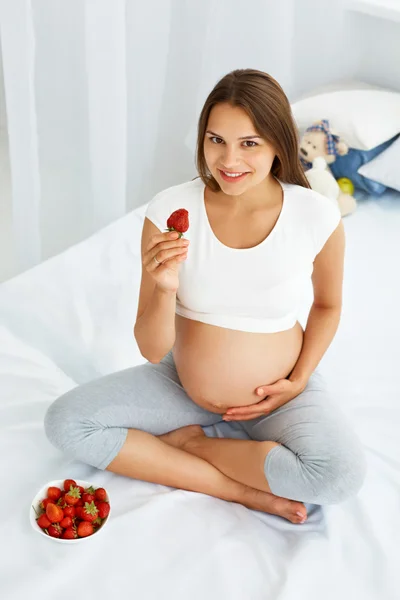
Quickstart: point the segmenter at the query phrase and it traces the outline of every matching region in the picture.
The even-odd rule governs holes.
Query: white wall
[[[6,113],[3,69],[1,47],[1,38],[0,40],[0,282],[9,278],[16,274],[17,270],[14,245],[13,241],[12,220],[11,187],[9,156],[7,132],[6,127]]]
[[[307,91],[325,84],[348,79],[354,79],[400,91],[400,23],[370,16],[349,10],[347,0],[298,0],[295,4],[295,31],[292,48],[293,56],[293,90],[289,99],[294,100]]]
[[[393,89],[400,92],[400,22],[396,22],[361,14],[349,13],[348,28],[352,31],[354,43],[358,48],[359,55],[358,68],[359,77],[366,82]]]
[[[159,8],[157,21],[143,36],[143,23],[147,22],[147,11],[153,12],[151,4],[142,10],[139,20],[134,5],[127,3],[127,37],[127,137],[128,141],[127,196],[128,208],[134,208],[150,198],[161,189],[196,176],[194,160],[198,116],[207,95],[222,76],[236,68],[252,68],[266,70],[279,81],[288,94],[293,86],[291,44],[294,28],[294,0],[260,0],[256,13],[251,3],[239,18],[234,8],[242,5],[239,1],[204,0],[200,3],[166,2]],[[161,96],[157,96],[158,80],[165,81]],[[131,58],[146,55],[146,70],[141,62]],[[140,140],[140,144],[129,144],[129,140]],[[131,110],[133,106],[140,106],[140,111]],[[164,54],[156,49],[166,47]]]
[[[1,37],[0,39],[0,130],[4,129],[6,125],[5,99],[4,83],[3,68],[2,60],[1,45]]]
[[[248,10],[239,21],[226,13],[226,3],[203,0],[201,5],[170,2],[160,5],[152,30],[144,31],[143,24],[152,20],[153,10],[149,4],[138,15],[131,3],[127,3],[127,164],[127,210],[131,209],[148,200],[160,189],[195,175],[194,153],[187,143],[188,138],[195,138],[198,114],[207,94],[220,76],[231,69],[250,67],[266,70],[280,82],[292,102],[311,89],[335,82],[354,79],[400,91],[400,24],[347,10],[347,0],[265,0],[256,14]],[[38,63],[44,64],[48,47],[52,47],[51,63],[55,65],[54,72],[44,69],[35,71],[36,97],[39,106],[45,98],[50,107],[46,114],[36,111],[41,142],[40,160],[42,193],[50,200],[42,212],[42,228],[52,232],[45,219],[62,222],[62,228],[53,228],[54,235],[44,248],[46,257],[87,236],[83,208],[90,193],[87,182],[89,167],[88,160],[87,109],[85,79],[83,16],[81,0],[71,0],[73,8],[60,0],[41,12],[46,0],[35,0],[32,5],[37,37],[35,51]],[[9,170],[3,158],[3,183],[0,187],[3,199],[0,221],[5,223],[5,214],[11,215],[11,201],[5,202],[4,191],[9,185]],[[0,51],[0,135],[6,120],[2,64]],[[142,54],[154,57],[150,76],[134,58]],[[62,22],[64,38],[58,39],[55,24]],[[60,211],[53,197],[61,198],[67,207]],[[59,112],[67,96],[68,110]],[[67,231],[73,231],[75,237],[66,238]],[[5,239],[5,233],[0,228],[0,238]],[[84,92],[75,93],[73,85]],[[137,106],[141,110],[133,111],[131,106]],[[106,124],[113,131],[113,122]]]
[[[293,57],[294,96],[303,94],[309,90],[337,80],[351,79],[355,77],[359,60],[358,48],[352,43],[351,36],[347,26],[348,13],[345,8],[347,0],[301,0],[295,3],[295,20],[296,24],[292,50]]]
[[[347,8],[347,0],[286,0],[277,5],[266,2],[268,18],[263,17],[265,24],[267,54],[263,57],[270,73],[279,79],[292,101],[312,88],[339,80],[354,78],[400,91],[400,23],[357,13]],[[6,121],[1,43],[0,38],[0,128],[5,126]],[[278,50],[273,54],[270,49],[272,41]],[[287,32],[291,32],[291,44],[289,43]],[[284,5],[286,8],[283,15],[282,9]]]

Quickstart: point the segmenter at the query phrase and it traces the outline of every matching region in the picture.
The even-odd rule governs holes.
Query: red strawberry
[[[65,501],[68,505],[72,505],[73,506],[77,504],[81,497],[79,488],[77,487],[73,487],[71,486],[69,491],[65,494]]]
[[[56,524],[51,524],[47,529],[48,534],[52,537],[59,538],[61,535],[62,530],[61,530],[60,526]]]
[[[78,486],[77,485],[75,481],[75,480],[70,479],[66,479],[64,482],[64,489],[67,493],[69,491],[71,486],[74,487]]]
[[[49,520],[51,523],[55,523],[59,522],[64,518],[64,514],[62,509],[58,506],[52,503],[49,503],[46,508],[46,515]]]
[[[56,503],[59,506],[63,508],[66,506],[67,506],[65,500],[65,493],[64,491]]]
[[[93,522],[98,516],[98,510],[94,502],[89,503],[85,503],[85,505],[82,511],[81,516],[82,519],[89,522]]]
[[[81,521],[78,526],[77,532],[79,537],[86,537],[93,534],[93,532],[94,532],[92,523],[90,523],[86,521]]]
[[[67,505],[64,509],[63,507],[63,512],[65,517],[71,517],[71,518],[75,517],[76,511],[76,507]]]
[[[88,493],[84,492],[86,493],[83,493],[82,498],[83,503],[88,503],[90,504],[93,500],[94,502],[95,496],[92,494]]]
[[[102,519],[106,518],[108,515],[110,511],[110,507],[108,503],[104,502],[102,502],[98,504],[98,516]]]
[[[47,529],[51,524],[51,521],[47,518],[46,514],[43,513],[37,520],[38,525],[43,529]]]
[[[189,229],[189,212],[185,209],[181,208],[173,212],[167,220],[167,231],[176,231],[180,233],[179,237],[181,238],[185,232]]]
[[[95,490],[95,499],[99,501],[105,501],[107,497],[107,494],[105,489],[103,488],[99,488]]]
[[[49,498],[52,502],[56,502],[61,497],[62,493],[62,492],[58,487],[52,486],[48,488],[47,494],[47,498]]]
[[[62,539],[74,539],[78,537],[76,531],[71,527],[70,527],[66,529],[61,536]]]
[[[95,531],[100,528],[104,519],[101,519],[99,515],[96,520],[92,523],[94,530]]]
[[[75,509],[75,513],[76,517],[82,519],[82,515],[83,507],[81,506],[76,506]]]
[[[83,486],[76,485],[78,486],[75,487],[78,487],[80,492],[82,498],[83,493],[85,493],[85,490]]]
[[[71,517],[65,516],[64,517],[60,522],[60,526],[63,528],[67,528],[72,527],[73,522]]]
[[[48,504],[52,502],[50,498],[46,498],[42,500],[39,505],[41,509],[42,508],[45,511]]]

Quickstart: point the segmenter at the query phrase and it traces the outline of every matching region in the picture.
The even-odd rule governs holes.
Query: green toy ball
[[[354,186],[353,182],[349,179],[345,177],[344,177],[337,179],[337,182],[342,192],[351,195],[353,195],[354,191]]]

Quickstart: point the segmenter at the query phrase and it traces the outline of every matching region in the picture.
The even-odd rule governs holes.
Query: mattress
[[[304,525],[294,525],[285,520],[209,496],[126,478],[66,458],[46,440],[43,425],[44,412],[54,399],[75,386],[114,371],[145,362],[138,349],[133,334],[140,280],[140,237],[146,204],[80,243],[3,284],[0,289],[0,414],[1,532],[0,597],[9,600],[32,598],[67,600],[78,590],[81,597],[191,600],[228,598],[232,600],[329,600],[334,599],[391,600],[400,597],[400,580],[397,560],[400,525],[400,380],[398,376],[400,327],[399,314],[400,194],[388,191],[381,198],[361,198],[356,213],[343,219],[347,238],[343,314],[338,332],[320,366],[340,406],[346,412],[366,450],[369,474],[358,496],[341,504],[323,507],[308,505],[309,517]],[[28,517],[31,499],[45,482],[68,477],[87,480],[110,491],[113,515],[102,535],[79,545],[60,545],[33,532]],[[206,429],[207,435],[223,436],[226,422]]]

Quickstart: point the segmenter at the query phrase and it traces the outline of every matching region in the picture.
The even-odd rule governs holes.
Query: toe
[[[301,507],[296,507],[294,516],[295,518],[294,522],[299,523],[304,523],[307,519],[307,512],[306,508],[302,505]]]
[[[300,524],[305,522],[307,518],[307,511],[306,507],[302,503],[287,499],[284,507],[286,514],[286,518],[288,518],[291,522],[296,524]]]

